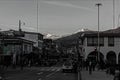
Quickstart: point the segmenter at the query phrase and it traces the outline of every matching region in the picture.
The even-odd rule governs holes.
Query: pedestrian
[[[16,53],[11,52],[12,56],[12,65],[15,70],[16,67]]]
[[[89,73],[91,76],[92,72],[92,62],[90,60],[89,65]]]
[[[86,69],[88,72],[89,64],[88,60],[87,59],[85,63]]]

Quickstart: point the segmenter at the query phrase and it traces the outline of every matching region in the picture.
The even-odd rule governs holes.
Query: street
[[[97,70],[92,72],[92,74],[88,74],[90,73],[84,69],[79,73],[81,73],[81,77],[79,75],[78,77],[78,73],[69,73],[71,72],[67,73],[63,73],[62,71],[62,67],[60,66],[53,66],[51,67],[33,67],[29,68],[31,67],[26,67],[22,70],[19,69],[21,68],[11,69],[13,68],[8,68],[5,72],[5,76],[6,80],[78,80],[79,77],[79,79],[80,80],[80,77],[81,79],[82,80],[113,80],[114,76],[112,75],[106,74],[106,72],[104,71],[97,71]]]
[[[77,73],[64,73],[61,71],[61,67],[33,67],[29,68],[25,68],[22,70],[18,69],[14,70],[10,70],[8,69],[5,73],[6,79],[9,80],[68,80],[66,79],[73,80],[77,80]]]

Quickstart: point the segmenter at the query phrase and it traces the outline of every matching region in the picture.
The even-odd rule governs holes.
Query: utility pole
[[[81,74],[80,65],[82,65],[81,62],[81,53],[79,51],[79,47],[80,43],[79,42],[80,38],[78,37],[76,46],[78,58],[78,64],[77,62],[78,67],[77,65],[78,78],[77,80],[81,80],[82,78],[81,79]]]
[[[22,31],[21,26],[21,20],[19,20],[19,31]]]
[[[100,54],[100,41],[99,38],[100,40],[99,29],[100,25],[99,22],[99,7],[103,5],[100,3],[96,3],[98,4],[94,4],[98,7],[98,50],[97,59],[99,62]]]
[[[20,49],[21,47],[20,58],[20,62],[21,70],[23,70],[23,42],[21,40],[21,45]],[[21,23],[22,25],[21,20],[19,20],[19,32],[20,32],[19,36],[21,36],[22,29],[21,28]]]

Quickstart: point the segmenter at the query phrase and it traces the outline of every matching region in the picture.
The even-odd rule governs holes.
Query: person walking
[[[89,73],[91,76],[92,72],[92,62],[90,60],[89,65]]]
[[[15,70],[16,67],[16,53],[11,52],[12,56],[12,65]]]

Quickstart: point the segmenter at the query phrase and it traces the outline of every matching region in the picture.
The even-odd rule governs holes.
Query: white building
[[[34,42],[34,45],[33,46],[38,48],[41,49],[42,47],[43,39],[43,35],[40,33],[35,32],[31,32],[21,31],[21,34],[20,31],[13,30],[9,30],[7,31],[3,31],[3,33],[10,35],[12,35],[16,37],[18,37],[22,39],[28,40]],[[22,33],[22,37],[21,35]]]
[[[82,33],[84,34],[80,35],[79,45],[80,43],[79,47],[82,48],[82,56],[84,56],[84,59],[96,60],[100,59],[98,60],[107,61],[110,63],[114,63],[113,64],[117,63],[117,64],[119,63],[120,65],[120,28],[116,28],[118,29],[107,30],[107,31],[100,32],[99,41],[100,48],[98,48],[98,33],[95,31],[91,32],[87,31]],[[99,54],[98,52],[99,49]]]
[[[24,54],[28,54],[33,51],[33,46],[34,42],[27,40],[19,38],[11,37],[4,37],[4,39],[0,37],[0,44],[1,42],[0,48],[2,48],[3,49],[1,53],[2,54],[3,53],[5,55],[13,55],[10,53],[16,53],[14,54],[20,55],[22,53]]]
[[[19,62],[20,60],[20,56],[21,54],[26,55],[27,55],[32,52],[34,51],[34,52],[38,53],[38,51],[42,51],[39,49],[42,49],[42,45],[43,35],[39,33],[29,32],[21,31],[10,30],[6,31],[1,31],[0,40],[0,57],[2,56],[3,58],[4,54],[6,56],[10,56],[11,58],[11,55],[16,54],[14,55],[19,57]],[[15,58],[14,60],[16,60]]]
[[[42,48],[43,40],[43,35],[39,33],[33,32],[28,32],[24,31],[24,35],[25,33],[24,37],[21,38],[35,42],[33,46],[38,48],[41,49]]]
[[[22,38],[20,38],[24,36],[24,33],[22,32],[10,30],[8,31],[2,31],[1,34],[0,38],[1,46],[2,48],[3,46],[5,50],[4,51],[5,54],[10,54],[12,52],[13,54],[13,52],[18,54],[23,53],[23,52],[27,54],[33,51],[33,45],[35,42],[34,41]]]

